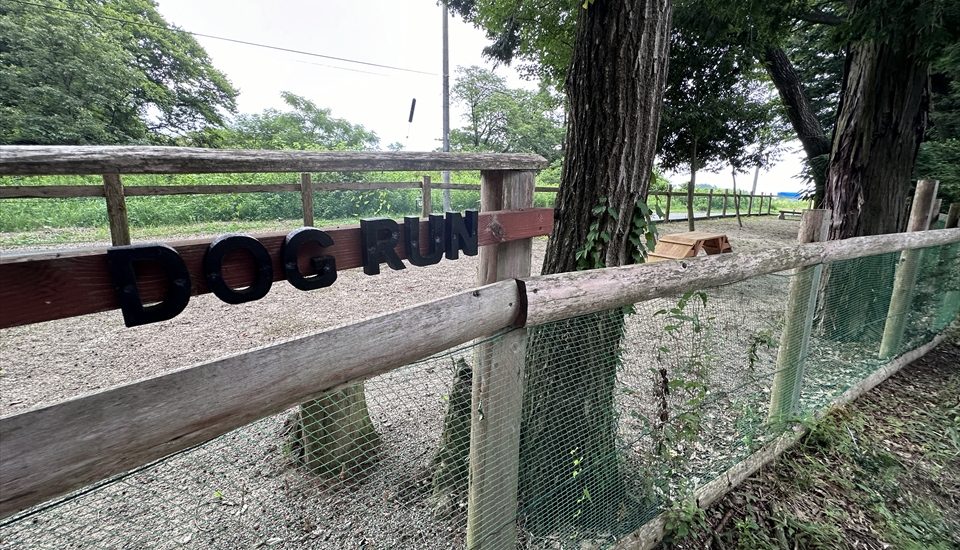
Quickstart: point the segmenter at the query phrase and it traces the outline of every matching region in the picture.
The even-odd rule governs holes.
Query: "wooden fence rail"
[[[0,518],[50,498],[202,442],[324,392],[387,371],[457,345],[514,327],[535,325],[692,290],[736,282],[757,276],[821,263],[960,242],[960,228],[932,231],[876,236],[794,246],[748,254],[738,253],[703,257],[684,261],[655,263],[528,278],[521,284],[508,280],[349,325],[276,344],[0,419],[3,459],[0,463]]]

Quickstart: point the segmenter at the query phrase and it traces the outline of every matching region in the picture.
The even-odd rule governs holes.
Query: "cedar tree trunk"
[[[598,222],[601,238],[591,245],[600,248],[600,264],[588,267],[616,266],[629,263],[632,256],[631,230],[634,216],[641,215],[636,205],[646,197],[652,173],[668,61],[672,0],[598,0],[579,10],[573,56],[565,84],[569,105],[565,156],[554,227],[543,264],[543,274],[573,271],[578,267],[577,253],[588,245],[587,232],[592,222]],[[520,494],[524,527],[532,532],[550,532],[569,525],[607,531],[627,528],[622,510],[639,508],[628,504],[621,457],[617,448],[614,392],[623,326],[623,313],[619,310],[546,325],[531,331],[528,350],[527,376],[521,432]],[[595,206],[606,205],[604,212],[595,215]]]
[[[903,33],[900,39],[888,42],[866,39],[852,46],[847,57],[844,88],[842,93],[826,185],[825,207],[833,212],[829,239],[841,239],[902,231],[906,221],[908,191],[917,154],[925,129],[929,103],[928,82],[928,64],[918,56],[922,37]],[[841,340],[872,340],[878,336],[877,327],[886,314],[894,265],[886,256],[858,260],[841,269],[855,269],[870,278],[868,284],[840,273],[836,265],[830,272],[821,322],[829,337]],[[852,10],[865,9],[864,2],[855,2]]]

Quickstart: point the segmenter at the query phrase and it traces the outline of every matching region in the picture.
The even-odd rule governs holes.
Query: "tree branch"
[[[827,12],[816,10],[817,11],[802,12],[795,15],[797,19],[810,23],[821,24],[832,26],[837,26],[842,24],[847,20],[840,16]]]

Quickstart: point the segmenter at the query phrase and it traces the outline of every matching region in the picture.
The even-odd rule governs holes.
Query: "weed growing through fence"
[[[654,315],[665,317],[664,331],[667,337],[667,343],[658,347],[656,358],[658,365],[650,370],[653,380],[653,394],[656,410],[652,425],[653,455],[652,474],[656,482],[653,487],[657,500],[665,504],[668,539],[684,536],[703,522],[703,514],[692,495],[694,484],[689,478],[687,470],[697,443],[701,437],[704,404],[709,393],[710,354],[704,352],[708,347],[703,344],[711,319],[700,316],[708,302],[708,296],[703,291],[689,291],[681,296],[674,307],[657,311]]]

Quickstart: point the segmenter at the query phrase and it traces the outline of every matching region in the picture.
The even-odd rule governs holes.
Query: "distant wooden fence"
[[[707,210],[703,216],[695,216],[695,220],[700,219],[711,219],[737,216],[738,208],[740,216],[771,215],[774,194],[754,194],[732,193],[725,189],[721,194],[712,189],[707,192],[694,192],[693,197],[706,197]],[[649,192],[648,197],[666,197],[664,204],[664,221],[685,221],[687,218],[671,219],[670,215],[671,209],[674,204],[673,197],[678,197],[686,200],[688,196],[687,191],[676,191],[671,187],[667,192]],[[721,199],[720,214],[716,213],[713,208],[714,199]],[[764,202],[766,202],[766,207],[764,212]],[[746,203],[746,210],[742,208]],[[756,208],[754,208],[755,202],[756,198]]]
[[[301,172],[297,183],[256,184],[124,185],[120,174],[176,174],[239,171],[254,173],[286,171],[292,152],[281,151],[221,151],[205,149],[145,147],[0,147],[7,158],[0,165],[0,175],[101,175],[104,185],[22,185],[0,186],[0,199],[104,197],[106,202],[112,245],[125,245],[131,242],[125,197],[246,193],[296,192],[301,195],[304,226],[314,226],[314,193],[332,191],[362,191],[420,189],[421,215],[425,218],[432,210],[431,190],[481,191],[481,184],[433,184],[430,176],[423,176],[420,181],[398,182],[358,182],[314,183],[310,172]],[[334,166],[350,166],[351,171],[378,170],[400,158],[397,153],[330,153],[338,158],[327,158],[328,153],[297,153],[298,167],[309,166],[315,171],[332,171]],[[693,197],[708,197],[706,214],[697,220],[735,216],[733,203],[747,204],[743,216],[771,214],[773,195],[756,195],[732,194],[725,190],[721,194],[695,192]],[[430,170],[441,164],[444,154],[400,153],[419,157],[416,163],[405,159],[409,169]],[[680,221],[669,219],[674,197],[687,198],[687,192],[670,190],[663,192],[650,192],[648,197],[665,197],[664,221]],[[460,166],[488,166],[491,162],[476,154],[457,160]],[[557,187],[536,186],[534,192],[557,193]],[[714,196],[722,200],[719,215],[712,210]],[[322,164],[299,159],[323,154]],[[526,155],[504,155],[517,161]],[[135,156],[137,150],[144,154],[139,158]],[[235,155],[252,159],[234,159]],[[61,151],[56,155],[50,153],[54,149]],[[503,159],[491,164],[499,166]]]

